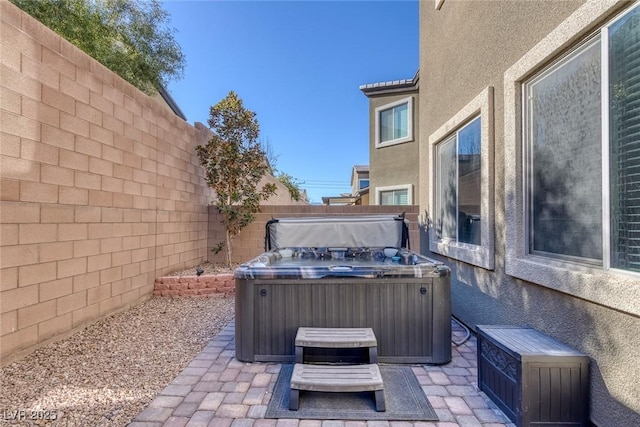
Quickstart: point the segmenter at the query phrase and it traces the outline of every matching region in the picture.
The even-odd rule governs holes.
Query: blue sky
[[[261,129],[260,138],[268,141],[277,156],[277,169],[302,181],[312,203],[320,203],[322,197],[350,191],[350,176],[353,164],[368,164],[368,99],[359,89],[359,85],[413,77],[418,68],[418,1],[205,1],[165,0],[164,7],[170,15],[170,26],[177,30],[176,37],[186,57],[187,64],[184,79],[168,84],[168,90],[187,117],[188,123],[201,122],[206,124],[210,107],[220,101],[233,89],[243,101],[245,107],[255,112]]]

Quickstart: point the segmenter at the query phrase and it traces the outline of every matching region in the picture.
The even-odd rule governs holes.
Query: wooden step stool
[[[373,391],[375,395],[376,412],[386,411],[383,389],[383,381],[377,364],[353,365],[313,365],[296,363],[291,377],[289,410],[298,410],[299,404],[299,390],[322,392],[358,392]]]
[[[369,363],[373,364],[377,363],[377,340],[371,328],[322,328],[300,327],[299,326],[295,340],[295,357],[296,363],[304,363],[304,347],[327,348],[358,348],[369,347]]]

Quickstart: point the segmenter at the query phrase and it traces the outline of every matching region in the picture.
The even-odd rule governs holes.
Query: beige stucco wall
[[[597,303],[545,286],[538,285],[507,275],[505,269],[507,234],[515,226],[505,222],[505,206],[511,206],[505,195],[505,162],[516,161],[505,157],[505,117],[512,117],[505,113],[505,72],[577,10],[581,13],[593,13],[580,8],[586,2],[580,1],[547,2],[495,1],[480,1],[468,2],[445,0],[438,11],[430,1],[420,3],[420,180],[419,201],[421,212],[429,211],[428,198],[432,164],[427,142],[430,136],[439,129],[488,86],[494,87],[494,149],[493,204],[495,212],[495,269],[487,270],[429,252],[452,267],[453,314],[472,327],[481,324],[511,324],[532,326],[588,354],[592,359],[591,384],[591,419],[598,426],[640,425],[640,351],[640,322],[636,311],[616,307],[615,291],[600,296],[607,304]],[[592,28],[624,5],[607,5],[601,17],[594,20]],[[580,289],[580,279],[559,275],[558,281],[573,281],[566,286]],[[616,278],[602,274],[592,282],[618,283]],[[639,289],[637,280],[625,280],[620,285]],[[427,239],[423,237],[423,251],[428,253]],[[640,301],[640,295],[636,292],[636,308]],[[627,287],[624,292],[633,294]],[[582,286],[594,285],[586,282]]]
[[[419,117],[418,112],[419,98],[417,90],[413,90],[397,94],[371,96],[369,100],[369,151],[370,191],[369,204],[376,204],[376,188],[405,185],[412,185],[413,199],[409,204],[416,203],[419,186],[419,174],[418,141]],[[413,97],[413,141],[377,148],[375,139],[376,129],[376,116],[375,109],[379,107],[410,96]]]

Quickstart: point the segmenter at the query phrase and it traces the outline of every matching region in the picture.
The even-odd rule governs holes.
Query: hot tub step
[[[298,327],[295,343],[296,363],[303,363],[303,355],[305,347],[325,348],[358,348],[369,347],[369,363],[373,364],[377,362],[377,340],[373,331],[371,328],[324,328]]]
[[[297,363],[294,367],[290,387],[290,410],[298,410],[299,404],[299,390],[322,392],[364,392],[371,391],[375,393],[376,411],[386,411],[383,389],[383,380],[377,364],[354,365],[314,365]]]

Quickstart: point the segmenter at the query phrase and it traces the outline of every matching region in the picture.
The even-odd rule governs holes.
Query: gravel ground
[[[126,426],[196,356],[213,337],[233,319],[234,297],[190,298],[154,297],[128,310],[116,314],[91,325],[69,337],[38,349],[24,358],[0,370],[0,425],[113,426]],[[26,416],[57,417],[57,421],[12,421],[18,410],[24,410]]]

